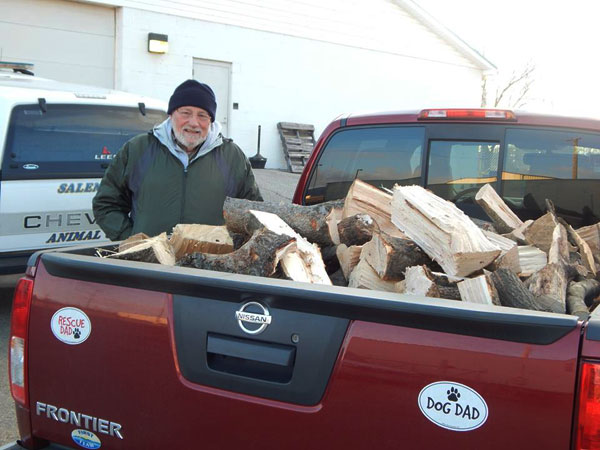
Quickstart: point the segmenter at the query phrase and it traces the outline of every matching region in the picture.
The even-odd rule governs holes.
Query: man
[[[194,80],[187,80],[177,87],[169,100],[168,111],[169,117],[150,132],[133,138],[122,147],[106,171],[93,202],[93,211],[97,222],[110,240],[121,240],[142,231],[151,237],[170,230],[179,223],[191,223],[219,225],[224,223],[222,212],[224,201],[227,196],[262,201],[249,161],[239,147],[221,134],[221,125],[215,121],[216,103],[215,95],[209,86]]]

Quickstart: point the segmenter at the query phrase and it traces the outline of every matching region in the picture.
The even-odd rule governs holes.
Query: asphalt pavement
[[[13,290],[9,288],[0,288],[0,445],[15,441],[18,437],[18,431],[15,418],[14,405],[10,392],[7,369],[8,342],[10,327],[10,318]],[[290,203],[300,174],[293,174],[286,171],[267,169],[255,169],[254,172],[257,183],[265,201],[280,203],[281,202]]]

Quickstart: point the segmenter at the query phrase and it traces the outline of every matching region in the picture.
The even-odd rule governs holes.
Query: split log
[[[358,214],[344,218],[338,223],[337,227],[339,238],[339,242],[348,246],[358,245],[362,245],[371,240],[373,233],[377,229],[377,225],[373,219],[367,214],[360,213]]]
[[[171,266],[175,264],[175,255],[171,246],[168,241],[166,233],[161,233],[160,235],[150,238],[139,240],[137,244],[133,241],[130,241],[130,245],[123,251],[105,256],[108,258],[135,261],[154,263],[158,263]]]
[[[510,239],[495,233],[489,232],[484,230],[484,235],[489,239],[491,243],[497,246],[501,249],[501,254],[490,264],[489,269],[492,271],[502,267],[506,268],[517,274],[521,272],[521,268],[519,260],[519,252],[517,243]]]
[[[371,266],[362,258],[350,273],[348,286],[350,287],[384,291],[395,292],[395,282],[381,280]]]
[[[391,236],[384,232],[373,233],[372,239],[364,245],[361,257],[366,259],[371,266],[378,274],[381,279],[388,281],[398,281],[403,279],[405,270],[409,267],[422,265],[431,263],[431,260],[427,254],[410,239],[402,238]]]
[[[549,312],[561,313],[565,312],[564,304],[560,303],[554,299],[546,296],[536,297],[532,294],[514,273],[507,269],[502,268],[490,273],[490,278],[496,288],[501,305],[510,307]]]
[[[566,303],[567,307],[567,313],[577,316],[581,319],[584,320],[588,318],[590,314],[590,306],[594,304],[594,299],[600,295],[600,282],[592,279],[586,279],[576,282],[574,281],[569,284],[567,291]]]
[[[467,276],[489,265],[502,251],[488,240],[480,229],[459,209],[452,203],[444,200],[419,186],[395,186],[392,205],[392,222],[397,226],[443,268],[444,272],[450,275]]]
[[[483,209],[488,216],[493,222],[495,227],[499,234],[508,233],[518,228],[524,224],[518,217],[506,204],[490,184],[485,184],[477,193],[475,196],[475,200]]]
[[[293,237],[277,234],[264,228],[259,230],[239,249],[231,253],[220,255],[197,253],[185,256],[176,262],[178,266],[241,274],[267,277],[273,274],[281,257],[288,251],[296,249],[296,243]]]
[[[565,227],[569,236],[577,247],[581,256],[583,264],[586,268],[588,270],[595,276],[597,271],[593,253],[591,249],[585,240],[581,238],[579,234],[568,224],[566,222],[562,224],[566,226]]]
[[[487,273],[473,278],[466,278],[458,283],[457,284],[462,301],[472,303],[493,305],[500,305],[500,301],[497,290],[490,278],[490,274],[488,271]]]
[[[597,263],[600,263],[600,223],[597,224],[580,228],[576,230],[577,234],[587,243],[591,250]]]
[[[287,251],[281,258],[281,265],[284,273],[294,281],[331,285],[332,284],[329,278],[318,246],[312,244],[297,233],[277,215],[268,212],[249,210],[265,228],[277,234],[291,237],[295,239],[297,251]]]
[[[378,224],[379,229],[393,236],[400,237],[404,237],[398,227],[393,224],[391,220],[391,206],[392,196],[389,194],[363,181],[356,179],[351,186],[344,201],[344,205],[342,217],[345,218],[358,214],[364,213],[369,215]]]
[[[352,272],[359,261],[363,246],[351,246],[349,247],[344,244],[340,244],[336,250],[337,257],[340,263],[341,268],[345,278],[348,280]]]
[[[556,223],[553,215],[549,212],[534,221],[523,233],[527,243],[534,246],[547,253],[549,252],[550,247],[552,244],[552,237]]]
[[[526,230],[532,225],[534,221],[530,219],[526,221],[519,227],[515,229],[509,233],[503,236],[506,237],[516,242],[520,245],[529,245],[525,236]]]
[[[576,270],[569,264],[569,254],[566,230],[561,224],[557,224],[552,235],[552,243],[548,253],[548,264],[543,268],[535,273],[526,281],[526,285],[531,293],[537,297],[544,296],[548,296],[555,299],[562,307],[562,312],[566,312],[566,292],[568,284],[577,274]]]
[[[231,253],[234,250],[233,241],[225,226],[216,226],[196,224],[178,224],[173,228],[173,232],[169,241],[174,250],[176,259],[180,259],[187,254],[198,252],[202,253],[221,254]]]
[[[326,219],[329,235],[334,246],[340,245],[340,241],[338,229],[338,224],[342,219],[343,209],[343,205],[339,204],[341,206],[332,208]]]
[[[118,252],[122,252],[133,246],[140,244],[143,241],[150,238],[147,234],[141,232],[127,238],[120,243],[118,248]]]
[[[460,293],[456,283],[449,280],[447,277],[434,274],[430,269],[423,265],[421,266],[415,266],[407,268],[404,283],[404,293],[414,295],[418,295],[436,298],[442,298],[454,300],[461,300]]]
[[[522,277],[528,277],[546,266],[548,262],[547,253],[531,245],[526,246],[518,246],[519,264],[521,268],[521,272],[518,274]]]
[[[311,206],[302,206],[286,203],[261,202],[227,197],[224,203],[223,214],[226,226],[230,233],[242,233],[249,236],[262,227],[249,211],[252,210],[272,213],[278,216],[295,231],[312,243],[323,246],[334,245],[329,230],[329,215],[336,213],[331,211],[342,206],[342,200],[331,201]]]

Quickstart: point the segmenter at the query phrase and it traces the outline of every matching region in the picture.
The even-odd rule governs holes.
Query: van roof
[[[80,84],[62,82],[35,76],[0,70],[0,99],[7,99],[12,105],[30,103],[37,103],[39,98],[43,98],[49,103],[73,103],[104,104],[109,103],[114,105],[131,106],[136,106],[140,103],[144,103],[147,108],[166,110],[166,102],[149,97],[111,89]]]

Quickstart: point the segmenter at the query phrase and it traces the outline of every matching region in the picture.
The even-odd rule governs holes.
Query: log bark
[[[508,233],[520,227],[523,223],[518,217],[506,204],[493,188],[490,184],[486,184],[479,190],[475,196],[475,201],[481,206],[493,223],[499,234]]]
[[[415,266],[407,268],[404,283],[404,293],[415,295],[420,295],[435,298],[442,298],[454,300],[461,300],[460,293],[456,283],[449,280],[447,277],[436,275],[429,270],[430,269],[423,265],[421,266]],[[401,290],[401,287],[396,288]]]
[[[172,248],[168,241],[166,233],[161,233],[160,235],[150,238],[141,240],[137,244],[129,246],[126,250],[110,255],[106,255],[107,258],[163,264],[164,265],[175,265],[175,256]]]
[[[373,269],[365,260],[361,259],[351,272],[348,285],[350,287],[391,292],[395,292],[395,282],[392,282],[381,280]]]
[[[376,222],[367,214],[362,213],[347,217],[342,219],[337,225],[338,234],[340,243],[344,244],[347,246],[362,245],[371,240],[373,233],[377,228]]]
[[[371,240],[364,245],[361,257],[366,259],[371,266],[377,273],[381,279],[388,281],[399,281],[404,279],[404,273],[407,268],[413,266],[417,266],[431,263],[431,260],[427,254],[410,239],[400,238],[391,236],[384,232],[373,233]]]
[[[284,203],[262,202],[227,197],[224,203],[223,215],[227,229],[232,233],[242,233],[249,236],[262,227],[249,211],[253,210],[272,213],[278,216],[295,231],[312,243],[323,246],[334,245],[329,230],[328,218],[334,208],[339,208],[343,205],[341,200],[332,201],[312,206],[302,206]]]
[[[434,260],[438,262],[447,275],[467,276],[489,265],[502,251],[488,240],[480,229],[460,210],[452,203],[444,200],[419,186],[395,186],[392,207],[392,221],[396,225]]]
[[[250,213],[255,216],[260,223],[268,230],[277,234],[291,237],[296,240],[296,250],[287,251],[281,258],[281,265],[284,273],[294,281],[331,285],[332,284],[329,278],[318,246],[312,244],[297,233],[278,216],[271,213],[260,211],[250,210]]]
[[[344,201],[344,205],[342,217],[345,218],[358,214],[368,214],[377,224],[379,229],[393,236],[400,237],[404,237],[401,231],[391,221],[391,204],[392,196],[389,194],[373,186],[358,179],[356,179],[352,184]]]
[[[554,299],[541,297],[537,298],[531,293],[514,273],[507,269],[501,268],[490,274],[490,278],[496,288],[501,305],[510,307],[549,312],[565,313],[564,305]]]
[[[284,235],[279,235],[264,228],[259,230],[239,249],[229,254],[219,255],[196,253],[186,256],[177,262],[178,266],[241,274],[267,277],[273,274],[281,257],[287,251],[296,249],[295,238]]]
[[[566,300],[567,308],[567,313],[577,316],[582,320],[586,320],[590,314],[590,309],[589,307],[593,305],[594,299],[600,295],[600,281],[589,279],[585,279],[583,280],[569,283]]]
[[[184,255],[198,252],[202,253],[221,254],[229,253],[234,250],[233,241],[225,226],[216,226],[196,224],[178,224],[173,228],[173,232],[169,241],[174,250],[176,259],[181,259]]]

